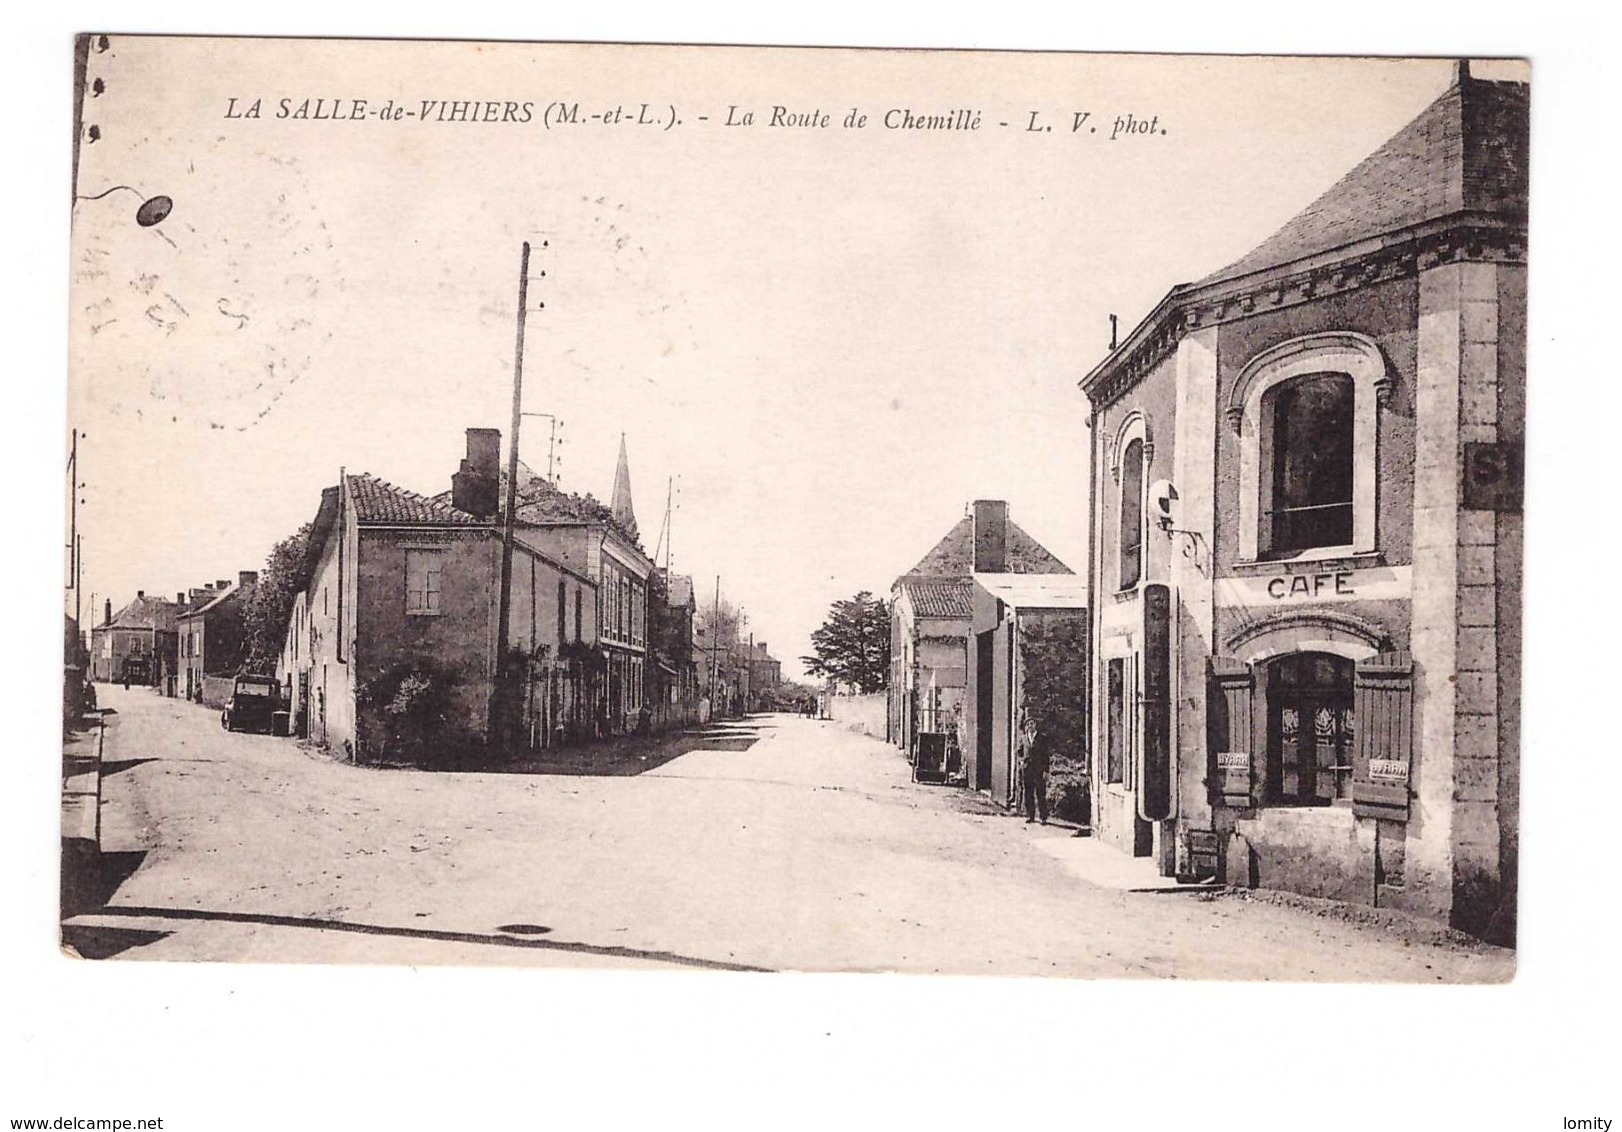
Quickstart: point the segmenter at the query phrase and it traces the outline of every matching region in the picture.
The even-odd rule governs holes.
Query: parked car
[[[273,676],[239,675],[234,680],[232,691],[221,717],[222,727],[229,731],[248,730],[272,732],[272,715],[280,708],[280,685]]]

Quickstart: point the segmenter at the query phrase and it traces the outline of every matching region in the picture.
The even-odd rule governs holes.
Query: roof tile
[[[470,526],[489,526],[494,520],[483,519],[454,507],[440,498],[428,498],[367,474],[354,474],[347,477],[351,497],[355,504],[357,521],[363,524],[392,524]]]
[[[972,581],[967,578],[946,578],[906,577],[899,584],[911,599],[918,616],[936,618],[958,619],[972,617]]]

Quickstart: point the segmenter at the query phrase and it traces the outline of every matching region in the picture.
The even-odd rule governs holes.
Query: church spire
[[[624,434],[622,433],[617,466],[613,488],[611,508],[613,518],[634,537],[639,537],[632,501],[627,449]]]

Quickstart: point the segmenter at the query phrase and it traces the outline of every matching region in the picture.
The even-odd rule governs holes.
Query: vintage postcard
[[[1517,59],[1252,57],[129,36],[83,35],[75,59],[62,812],[62,948],[83,958],[1395,982],[1504,982],[1514,975],[1519,841],[1522,522],[1530,67]]]

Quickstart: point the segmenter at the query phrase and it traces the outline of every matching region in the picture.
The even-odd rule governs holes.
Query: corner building
[[[1091,638],[1093,821],[1096,836],[1127,853],[1155,858],[1161,872],[1400,909],[1506,943],[1514,940],[1518,822],[1522,524],[1520,486],[1524,428],[1528,87],[1475,79],[1461,62],[1453,85],[1406,127],[1251,253],[1201,282],[1177,286],[1080,385],[1091,403],[1089,582],[1096,612]]]

